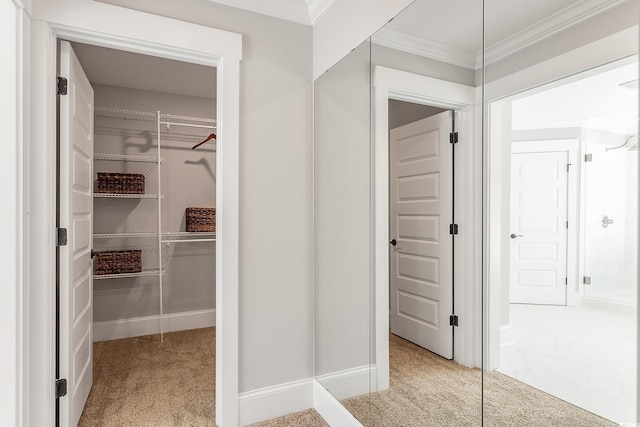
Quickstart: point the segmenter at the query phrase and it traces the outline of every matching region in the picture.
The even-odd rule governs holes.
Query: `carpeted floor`
[[[215,327],[165,334],[165,343],[160,343],[158,335],[94,343],[94,378],[93,387],[79,425],[83,427],[115,426],[158,427],[189,426],[200,427],[215,426]],[[464,367],[435,355],[407,341],[390,335],[390,390],[345,400],[343,405],[367,427],[460,426],[479,426],[481,417],[481,379],[479,370]],[[617,425],[499,373],[485,374],[484,425],[494,427],[518,426],[596,427]],[[286,427],[329,426],[315,410],[311,409],[253,425],[253,427]]]
[[[79,424],[80,427],[117,426],[155,427],[174,426],[215,426],[215,327],[164,334],[164,343],[159,342],[159,336],[148,336],[94,343],[93,386]]]
[[[345,400],[342,404],[366,426],[400,426],[404,427],[423,426],[480,426],[482,398],[481,370],[468,368],[442,358],[394,335],[390,335],[390,390]],[[579,427],[614,426],[618,425],[497,372],[485,374],[484,389],[484,426],[554,426]]]

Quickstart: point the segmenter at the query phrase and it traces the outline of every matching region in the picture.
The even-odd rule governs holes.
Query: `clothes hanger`
[[[194,146],[193,145],[192,150],[196,149],[197,148],[203,144],[213,139],[217,139],[216,135],[212,133],[205,139]]]

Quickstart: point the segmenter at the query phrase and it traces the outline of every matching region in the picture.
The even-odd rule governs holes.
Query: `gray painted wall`
[[[370,145],[370,56],[369,43],[365,42],[316,80],[315,89],[314,193],[315,199],[315,311],[316,376],[369,365],[370,281]]]
[[[313,373],[312,244],[312,31],[310,27],[221,5],[205,0],[186,0],[179,2],[168,0],[110,0],[104,2],[243,34],[243,56],[240,79],[240,147],[239,334],[239,391],[243,392],[311,377]]]
[[[163,231],[185,231],[184,214],[186,206],[215,206],[215,144],[208,143],[196,151],[190,148],[203,138],[167,132],[163,126],[161,130],[162,144],[162,207]],[[163,245],[163,266],[166,271],[163,281],[163,309],[166,314],[215,308],[215,247],[213,242]],[[96,322],[154,315],[159,314],[159,297],[158,276],[122,279],[94,280],[94,318]],[[178,115],[210,118],[215,117],[215,100],[93,84],[96,106],[151,112],[158,111]],[[152,123],[97,117],[95,123],[95,153],[102,153],[155,156],[157,152],[156,124]],[[157,228],[157,200],[103,199],[94,200],[94,229],[97,233],[146,231],[155,232]],[[94,249],[143,249],[143,268],[158,267],[157,239],[94,239]],[[108,166],[122,172],[145,173],[145,193],[157,195],[157,168],[146,164],[143,170],[131,170],[131,164],[108,162]],[[96,162],[96,172],[105,171],[106,162]]]

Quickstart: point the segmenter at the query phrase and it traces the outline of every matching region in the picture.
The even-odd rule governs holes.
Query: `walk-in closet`
[[[176,424],[198,424],[199,419],[212,419],[215,408],[215,353],[216,149],[217,145],[215,68],[81,44],[73,43],[72,47],[93,89],[93,187],[92,240],[93,276],[92,373],[93,382],[79,425],[93,425],[97,422],[107,422],[113,425],[150,425],[167,419],[167,410],[181,415]]]

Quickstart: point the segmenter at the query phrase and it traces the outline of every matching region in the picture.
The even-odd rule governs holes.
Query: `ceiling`
[[[307,25],[313,25],[331,6],[336,0],[208,0],[213,2],[230,6],[266,15]]]
[[[216,98],[216,69],[211,67],[106,48],[78,43],[73,43],[73,48],[91,83],[108,85],[136,89],[214,99]],[[201,84],[208,81],[213,84]]]

